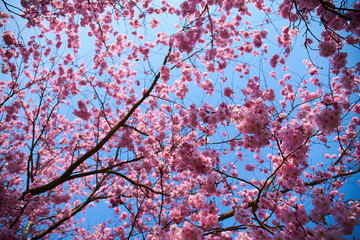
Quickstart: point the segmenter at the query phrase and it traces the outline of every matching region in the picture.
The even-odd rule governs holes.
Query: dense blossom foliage
[[[87,0],[22,0],[18,3],[4,0],[0,9],[1,58],[0,103],[0,239],[289,239],[293,240],[344,239],[359,232],[360,202],[352,193],[359,192],[360,152],[360,101],[359,97],[360,71],[360,1],[300,0],[265,1],[261,0]],[[88,211],[102,206],[94,225]],[[347,186],[355,190],[349,193]]]

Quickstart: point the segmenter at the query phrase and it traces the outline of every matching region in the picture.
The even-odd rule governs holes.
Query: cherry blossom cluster
[[[237,129],[244,135],[244,147],[249,149],[253,149],[260,148],[266,145],[271,137],[271,131],[267,128],[270,122],[269,115],[268,107],[264,103],[261,97],[256,99],[247,99],[245,105],[241,107],[237,106],[232,110],[231,117],[231,121],[235,124]]]
[[[328,135],[335,131],[336,129],[341,123],[342,117],[341,119],[342,110],[341,106],[338,105],[334,103],[333,108],[332,110],[330,107],[325,107],[321,112],[315,115],[315,119],[317,126],[320,131],[326,135]]]
[[[200,224],[200,226],[205,229],[210,229],[216,227],[216,226],[218,222],[218,215],[219,211],[215,203],[205,203],[202,207],[197,216],[194,216],[194,221],[197,217]],[[193,216],[190,216],[190,220],[192,217]]]
[[[202,35],[203,31],[203,29],[199,27],[195,27],[197,28],[192,28],[188,29],[185,33],[182,31],[179,32],[174,36],[170,39],[170,44],[172,44],[178,48],[180,52],[184,52],[188,53],[192,52],[192,51],[197,43],[200,39]]]
[[[340,70],[344,68],[346,66],[347,62],[347,58],[348,54],[343,52],[339,52],[335,53],[331,60],[332,66],[332,72],[336,74],[339,74]]]
[[[325,57],[329,57],[333,56],[336,52],[337,49],[336,42],[332,40],[328,41],[324,41],[319,44],[319,50],[320,48],[319,54],[320,56]]]
[[[334,79],[337,80],[338,80],[341,85],[342,89],[345,89],[344,94],[349,95],[357,91],[355,87],[359,84],[360,80],[359,76],[354,74],[355,73],[354,69],[349,69],[343,68],[341,71],[342,74],[340,78],[338,77]]]
[[[241,224],[243,225],[247,225],[251,223],[251,215],[249,211],[243,208],[237,207],[235,210],[234,216],[237,221]]]
[[[2,35],[3,40],[8,46],[15,45],[17,44],[17,40],[12,32],[11,32],[7,30],[8,31],[5,31]]]
[[[78,104],[79,110],[74,109],[74,115],[75,115],[86,121],[88,121],[91,117],[92,115],[90,111],[88,110],[87,105],[86,103],[81,100],[78,100]]]
[[[207,174],[210,172],[216,161],[216,154],[214,154],[209,151],[200,152],[193,143],[189,142],[185,142],[176,152],[173,157],[172,161],[172,165],[178,168],[183,171],[185,170],[189,170],[195,175]]]

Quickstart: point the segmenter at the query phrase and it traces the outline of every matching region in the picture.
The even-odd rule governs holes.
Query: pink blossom
[[[207,94],[211,95],[213,94],[215,90],[214,91],[214,87],[211,80],[210,79],[206,79],[203,83],[199,84],[199,85],[202,89],[206,91]]]
[[[160,76],[161,78],[165,83],[169,81],[170,79],[170,69],[164,65],[163,64],[160,68]]]
[[[339,126],[341,122],[341,116],[340,116],[342,112],[340,108],[338,107],[333,109],[328,108],[324,108],[320,113],[315,116],[315,120],[320,131],[321,130],[326,136],[336,130],[334,129]]]
[[[339,73],[341,69],[345,67],[347,63],[347,59],[346,61],[348,55],[347,53],[339,52],[337,54],[336,52],[331,60],[332,68],[332,72],[335,72],[333,73],[337,74]]]
[[[268,34],[268,30],[263,30],[259,32],[259,33],[261,37],[261,38],[265,39],[266,38]]]
[[[243,43],[244,49],[244,51],[247,53],[251,53],[253,49],[253,45],[249,42],[245,42]]]
[[[2,35],[3,40],[5,43],[6,44],[9,46],[13,45],[17,45],[17,41],[13,33],[8,30],[6,30]]]
[[[76,110],[76,108],[73,113],[75,115],[86,121],[88,121],[91,117],[92,116],[91,112],[89,112],[87,108],[87,104],[81,100],[78,100],[78,106],[80,110]]]
[[[263,96],[264,96],[266,100],[270,101],[274,101],[275,99],[275,91],[271,88],[267,89],[267,90],[263,92]]]
[[[277,76],[275,71],[273,69],[270,73],[270,77],[272,78],[276,78]]]
[[[152,29],[157,28],[159,28],[159,21],[154,17],[153,17],[150,22],[150,26]]]
[[[310,68],[309,71],[310,75],[318,75],[318,69],[313,67],[314,68]]]
[[[224,95],[227,97],[231,97],[234,93],[234,92],[230,87],[226,87],[224,90]]]
[[[277,54],[274,54],[270,60],[270,63],[271,67],[276,68],[276,66],[278,62],[278,59],[281,57]]]
[[[324,41],[320,43],[318,47],[319,47],[320,50],[319,55],[323,57],[330,57],[335,54],[335,53],[337,49],[336,43],[333,41]]]
[[[253,40],[254,46],[258,48],[261,47],[262,43],[262,39],[260,35],[261,34],[257,34],[257,33],[253,35]]]
[[[250,213],[246,210],[243,208],[236,208],[235,211],[234,215],[236,220],[241,224],[244,224],[245,225],[250,223],[251,222]]]
[[[246,164],[245,166],[245,170],[250,171],[254,171],[255,170],[255,166],[250,164]]]
[[[219,37],[224,39],[228,39],[230,36],[229,31],[226,29],[221,29],[219,33]]]
[[[213,60],[216,56],[217,55],[217,51],[216,48],[212,48],[212,49],[207,50],[205,55],[205,59],[209,61],[209,60]]]

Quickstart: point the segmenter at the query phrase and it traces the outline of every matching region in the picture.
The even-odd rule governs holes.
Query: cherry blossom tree
[[[19,3],[2,0],[0,16],[1,41],[0,118],[0,168],[0,239],[293,239],[342,239],[353,236],[360,219],[360,203],[343,187],[350,186],[359,192],[360,152],[359,56],[360,18],[360,1],[302,0],[267,1],[261,0],[189,0],[185,1],[149,0],[23,0]],[[104,202],[115,216],[88,228],[86,212]]]

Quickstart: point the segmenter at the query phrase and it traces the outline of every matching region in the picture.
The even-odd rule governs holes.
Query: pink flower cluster
[[[270,60],[270,64],[272,68],[276,68],[278,61],[278,59],[281,57],[277,54],[274,54]]]
[[[243,52],[250,53],[251,53],[253,49],[253,45],[249,42],[245,41],[247,42],[243,42],[242,45],[244,45],[237,48],[240,50],[241,55],[243,55]]]
[[[252,38],[255,47],[258,48],[260,48],[262,44],[262,39],[260,35],[260,34],[255,33],[253,36],[253,40]]]
[[[231,119],[234,124],[236,124],[236,128],[244,135],[244,147],[251,149],[264,147],[268,142],[271,136],[271,132],[267,127],[270,122],[269,117],[270,117],[267,106],[264,103],[263,98],[258,98],[256,99],[247,99],[245,105],[241,107],[235,107],[231,114]]]
[[[322,193],[323,192],[322,188],[318,188],[314,190],[314,196],[312,199],[312,203],[314,207],[311,211],[309,216],[318,222],[322,222],[324,221],[324,217],[329,213],[330,213],[330,208],[332,207],[333,203],[333,201],[327,196]]]
[[[173,208],[169,216],[172,220],[174,223],[179,224],[183,223],[185,220],[185,219],[189,212],[189,209],[185,203],[184,205],[180,205],[177,207]]]
[[[126,148],[127,148],[131,151],[134,151],[135,149],[133,142],[132,133],[128,128],[124,130],[124,131],[121,135],[120,139],[119,140],[119,147]],[[151,141],[152,138],[149,138],[146,140]]]
[[[21,108],[21,102],[19,101],[13,101],[15,102],[8,106],[5,106],[6,116],[4,120],[6,121],[4,122],[10,122],[16,120],[17,120],[17,116]]]
[[[289,0],[285,0],[279,5],[279,9],[277,13],[279,15],[285,19],[289,19],[292,22],[294,22],[297,16],[296,14],[292,12],[292,10],[294,7],[294,6],[293,2]]]
[[[8,30],[6,30],[2,35],[3,41],[4,41],[6,45],[10,46],[13,45],[17,45],[17,41],[13,33]]]
[[[175,36],[171,37],[170,41],[171,42],[169,43],[174,45],[178,48],[180,52],[184,52],[189,53],[192,51],[196,44],[199,40],[204,30],[200,27],[193,27],[195,28],[188,29],[185,33],[181,31],[182,32],[178,32]]]
[[[217,54],[217,49],[215,48],[211,48],[213,49],[208,49],[205,54],[205,59],[206,61],[210,61],[214,59],[215,58]]]
[[[78,100],[78,106],[80,110],[76,110],[76,108],[73,113],[75,115],[86,121],[88,121],[91,117],[92,114],[91,113],[87,108],[87,104],[81,100]]]
[[[217,186],[220,180],[221,180],[221,176],[217,173],[213,172],[212,173],[206,176],[204,185],[202,186],[202,190],[204,190],[204,194],[208,196],[211,196],[217,193],[218,191]]]
[[[280,46],[284,47],[286,51],[284,52],[289,53],[291,52],[291,46],[293,37],[297,35],[299,32],[299,30],[295,31],[297,30],[292,29],[288,26],[286,26],[282,28],[282,35],[280,36],[276,36],[279,46]]]
[[[203,236],[203,230],[202,232],[201,228],[197,228],[195,225],[188,222],[186,222],[181,228],[180,235],[181,237],[177,239],[186,240],[200,240],[204,239]]]
[[[197,10],[196,5],[196,1],[184,1],[180,6],[182,15],[183,17],[192,15],[192,14],[196,13]]]
[[[150,231],[150,233],[151,234],[147,235],[147,239],[152,240],[166,239],[168,238],[168,234],[163,229],[162,231],[161,225],[160,227],[157,223]],[[174,235],[173,237],[175,237]]]
[[[197,86],[201,87],[205,92],[206,90],[206,94],[211,95],[215,92],[214,85],[212,84],[212,80],[210,79],[206,79],[206,80]]]
[[[176,96],[180,98],[182,100],[184,99],[186,95],[189,91],[189,90],[186,83],[181,81],[182,80],[177,79],[177,81],[176,79],[174,85],[176,89]]]
[[[264,98],[265,99],[268,101],[274,101],[275,99],[275,93],[274,89],[271,88],[267,89],[265,92],[264,90],[262,94]]]
[[[341,107],[335,104],[334,105],[334,110],[329,107],[324,108],[321,112],[315,115],[315,121],[318,128],[323,134],[328,135],[335,131],[335,130],[341,123],[341,115],[342,111]]]
[[[343,68],[341,72],[342,74],[340,78],[335,78],[337,81],[338,79],[342,87],[345,91],[343,92],[347,95],[350,95],[351,93],[356,92],[358,91],[356,87],[360,82],[360,80],[359,76],[356,75],[354,70],[353,68],[347,69],[348,68]]]
[[[152,29],[157,28],[159,28],[159,22],[154,16],[150,22],[150,26]]]
[[[199,116],[203,122],[208,124],[211,125],[215,125],[227,119],[229,113],[228,112],[228,107],[226,103],[222,103],[216,110],[216,111],[211,107],[210,107],[206,104],[203,105],[203,109],[201,109],[198,113]],[[208,113],[211,112],[211,113],[209,116]]]
[[[236,209],[235,207],[235,212],[234,214],[235,220],[239,222],[239,223],[243,225],[247,225],[251,223],[251,215],[249,211],[244,208],[238,207]]]
[[[205,202],[203,207],[201,209],[197,215],[198,215],[200,224],[202,228],[207,229],[208,229],[212,228],[216,226],[218,221],[218,215],[219,209],[217,208],[215,203],[207,203]]]
[[[227,87],[224,89],[224,96],[229,97],[231,97],[234,93],[234,92],[231,88]]]
[[[303,205],[293,204],[293,201],[297,199],[295,197],[290,199],[289,203],[277,207],[275,211],[276,217],[282,222],[286,224],[282,232],[278,232],[274,235],[275,239],[289,239],[284,236],[292,236],[293,239],[299,240],[306,239],[307,235],[304,229],[304,225],[308,223],[309,219],[305,209]],[[273,224],[277,225],[281,224],[277,220],[273,219]]]
[[[296,2],[298,6],[299,7],[303,9],[303,11],[308,11],[313,10],[320,4],[319,1],[315,0],[297,0]]]
[[[341,225],[342,229],[342,234],[347,235],[349,235],[353,233],[354,227],[359,225],[360,224],[359,220],[360,216],[360,204],[355,202],[349,202],[350,206],[351,207],[347,207],[344,202],[340,201],[337,201],[335,205],[331,210],[331,213],[337,223]]]
[[[177,167],[181,171],[190,170],[191,173],[195,175],[208,174],[212,169],[215,163],[215,159],[212,158],[217,156],[216,154],[211,156],[208,151],[200,152],[197,147],[193,143],[189,142],[185,142],[182,147],[178,148],[178,149],[174,155],[172,161],[172,165]]]
[[[170,68],[169,68],[164,65],[163,64],[160,68],[160,75],[161,79],[165,82],[163,83],[167,83],[170,79]]]
[[[168,239],[177,240],[203,240],[204,238],[203,234],[204,234],[203,230],[202,230],[195,225],[191,223],[187,222],[185,222],[183,226],[179,227],[178,227],[174,224],[171,225],[167,231],[162,230],[162,229],[159,225],[155,225],[150,231],[150,234],[147,235],[147,239],[152,240]]]
[[[1,194],[0,201],[0,216],[3,217],[8,214],[17,211],[15,210],[18,206],[17,207],[18,204],[17,199],[21,196],[21,192],[17,191],[8,191],[6,188],[5,181],[4,179],[0,179],[0,190]],[[1,235],[1,230],[0,232],[0,237]]]
[[[324,41],[319,44],[319,51],[320,49],[319,55],[323,57],[330,57],[335,54],[335,53],[337,49],[336,42],[332,40],[328,40],[330,41]]]

